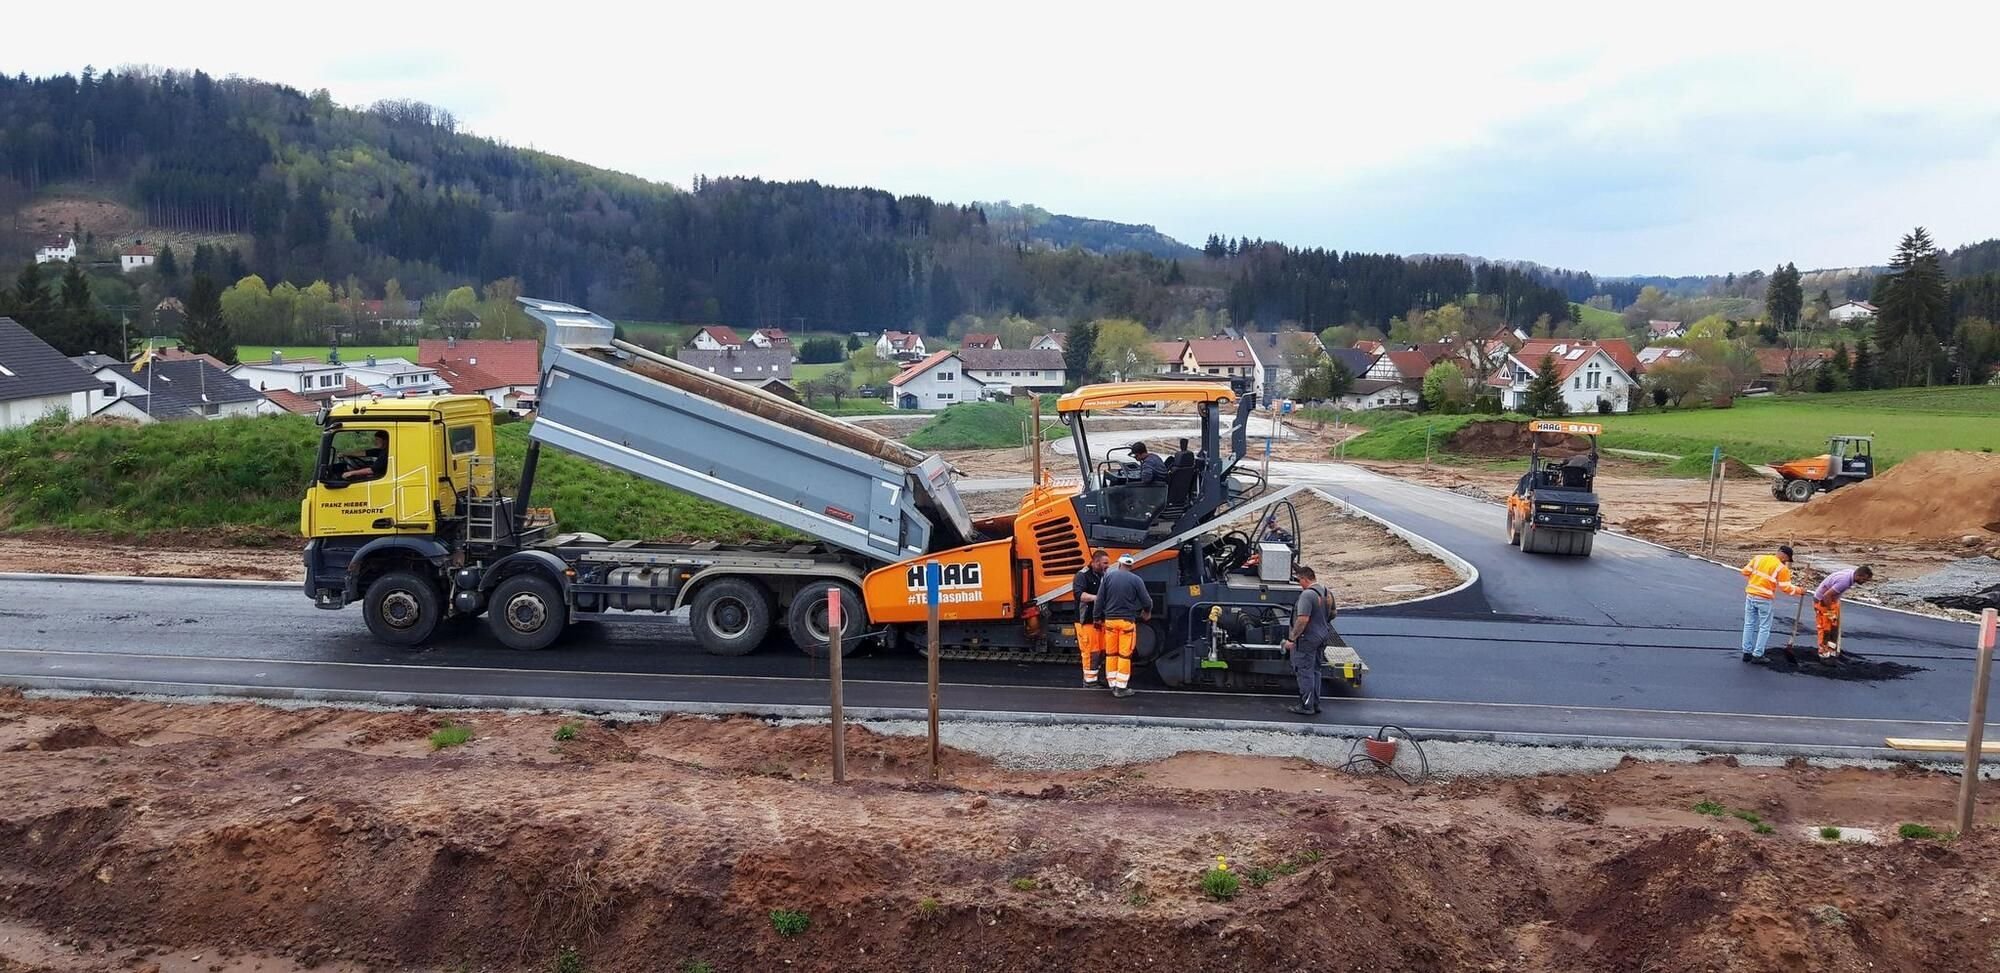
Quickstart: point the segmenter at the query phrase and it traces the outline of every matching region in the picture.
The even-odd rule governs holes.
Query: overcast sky
[[[344,105],[405,96],[449,108],[474,132],[683,186],[695,172],[857,184],[957,201],[1008,199],[1071,214],[1147,224],[1198,246],[1210,231],[1350,250],[1474,253],[1615,274],[1730,272],[1793,260],[1803,268],[1885,262],[1901,233],[1922,223],[1947,247],[2000,235],[2000,88],[1991,60],[2000,4],[1842,4],[1134,3],[866,4],[735,2],[645,5],[642,13],[591,3],[288,3],[96,3],[80,29],[76,4],[36,3],[8,13],[10,34],[0,69],[37,75],[142,62],[328,89]]]

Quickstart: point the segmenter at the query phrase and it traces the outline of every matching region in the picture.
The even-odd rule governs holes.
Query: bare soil
[[[2000,456],[1968,451],[1937,451],[1917,454],[1871,480],[1820,495],[1771,520],[1761,532],[1766,536],[1804,535],[1834,537],[1854,541],[1941,542],[1963,547],[2000,545]]]
[[[57,530],[39,530],[17,533],[0,533],[0,572],[303,581],[302,541],[294,536],[258,531],[169,532],[132,538],[110,538]]]
[[[249,239],[239,235],[184,232],[148,225],[141,213],[116,201],[83,193],[62,193],[41,199],[21,208],[17,215],[17,225],[23,230],[36,233],[67,233],[79,228],[93,235],[100,250],[110,251],[117,245],[141,240],[154,245],[172,244],[184,260],[199,243],[247,248]]]
[[[472,731],[470,743],[434,752],[426,738],[446,716],[100,700],[45,701],[0,697],[0,837],[0,971],[48,970],[555,969],[566,946],[587,969],[856,971],[1080,969],[1629,971],[1984,970],[2000,962],[2000,931],[1988,921],[2000,885],[2000,846],[1985,808],[1979,832],[1947,842],[1896,838],[1900,822],[1940,825],[1950,816],[1954,780],[1920,771],[1627,764],[1603,774],[1402,784],[1293,759],[1187,752],[1160,762],[1063,773],[1010,771],[947,749],[942,783],[928,781],[921,740],[849,730],[849,785],[830,784],[826,729],[680,717],[652,725],[578,721],[575,740],[555,741],[561,715],[451,714]],[[1242,883],[1233,900],[1210,899],[1199,882],[1220,856]],[[1820,842],[1808,830],[1826,824],[1874,829],[1880,844]],[[772,911],[802,913],[806,929],[781,936]],[[1748,818],[1694,812],[1710,801],[1770,825],[1759,835]]]
[[[1823,572],[1822,563],[1869,563],[1882,580],[1921,576],[1948,562],[1985,551],[2000,551],[2000,537],[1971,547],[1955,542],[1896,540],[1852,537],[1839,530],[1800,528],[1777,530],[1785,517],[1841,497],[1848,490],[1864,489],[1864,485],[1813,498],[1804,507],[1774,499],[1764,480],[1730,480],[1724,485],[1720,542],[1714,556],[1724,562],[1743,561],[1755,553],[1767,553],[1780,543],[1789,543],[1798,551],[1798,573],[1815,584]],[[1636,473],[1640,465],[1608,456],[1601,464],[1595,485],[1610,529],[1687,552],[1699,551],[1708,485],[1705,480],[1649,476]],[[1524,467],[1486,468],[1363,461],[1353,462],[1375,471],[1497,502],[1512,491]],[[1496,509],[1493,522],[1496,536],[1504,529],[1504,514]]]

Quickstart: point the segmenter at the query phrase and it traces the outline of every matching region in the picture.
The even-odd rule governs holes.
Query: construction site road
[[[1420,733],[1502,741],[1685,745],[1756,752],[1880,753],[1885,736],[1960,737],[1972,670],[1973,626],[1859,606],[1847,609],[1848,644],[1874,661],[1909,667],[1890,679],[1848,680],[1746,666],[1737,661],[1742,579],[1731,569],[1616,535],[1601,536],[1589,560],[1526,555],[1504,543],[1498,506],[1336,464],[1273,464],[1273,478],[1312,484],[1448,548],[1479,568],[1479,582],[1453,594],[1413,604],[1342,613],[1337,626],[1371,666],[1364,688],[1328,698],[1320,727],[1400,725]],[[380,646],[368,636],[356,612],[320,612],[293,586],[129,583],[69,578],[0,580],[0,683],[22,687],[451,705],[811,715],[828,700],[825,664],[778,645],[741,659],[703,655],[680,620],[667,617],[582,626],[555,651],[518,654],[495,648],[478,625],[412,650]],[[1143,719],[1190,726],[1290,721],[1280,695],[1183,691],[1144,692],[1126,701],[1077,686],[1074,666],[949,661],[941,703],[953,715],[1074,721]],[[910,714],[926,702],[920,658],[862,652],[846,664],[846,705],[859,716]],[[1791,617],[1783,612],[1772,652],[1784,646]],[[1799,643],[1811,649],[1809,613]]]

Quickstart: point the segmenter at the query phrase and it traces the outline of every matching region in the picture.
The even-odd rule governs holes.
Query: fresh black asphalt
[[[1917,667],[1899,679],[1845,681],[1745,666],[1736,660],[1742,578],[1731,569],[1617,536],[1601,536],[1589,560],[1526,555],[1505,543],[1496,505],[1339,466],[1276,463],[1273,473],[1313,485],[1441,544],[1479,568],[1480,583],[1453,596],[1394,608],[1344,612],[1336,625],[1371,666],[1362,691],[1329,699],[1320,724],[1370,727],[1383,723],[1471,738],[1703,743],[1736,748],[1879,748],[1885,736],[1962,736],[1972,669],[1973,626],[1857,606],[1847,609],[1847,645],[1857,653]],[[703,655],[676,619],[587,624],[555,650],[525,654],[494,648],[477,627],[414,650],[383,647],[370,640],[356,611],[318,611],[296,587],[125,583],[79,580],[0,580],[0,682],[22,686],[451,704],[792,713],[826,703],[825,663],[780,647],[737,659]],[[1075,686],[1072,666],[947,661],[942,706],[957,713],[1026,714],[1056,722],[1134,717],[1182,722],[1290,721],[1279,696],[1163,690],[1120,701]],[[865,713],[922,708],[924,666],[916,657],[869,653],[846,660],[847,704]],[[1783,612],[1772,650],[1784,644],[1791,616]],[[1807,612],[1799,644],[1812,641]]]

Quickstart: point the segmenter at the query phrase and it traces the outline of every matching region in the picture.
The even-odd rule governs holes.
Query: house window
[[[742,373],[744,370],[742,366],[732,366],[732,373]]]
[[[941,400],[951,400],[955,398],[955,393],[949,392],[937,392],[937,398]]]
[[[202,406],[202,414],[206,416],[215,416],[220,414],[220,405],[215,403],[204,403]]]
[[[106,396],[110,398],[115,398],[119,397],[118,386],[115,382],[108,382],[103,384],[103,391]]]
[[[1573,378],[1573,389],[1581,389],[1583,380],[1582,376],[1577,376]]]
[[[955,373],[951,372],[939,372],[937,380],[940,381],[953,381],[955,378]]]

